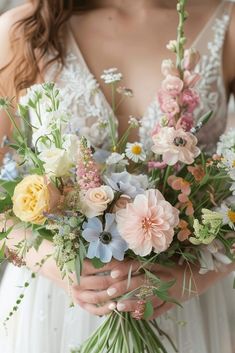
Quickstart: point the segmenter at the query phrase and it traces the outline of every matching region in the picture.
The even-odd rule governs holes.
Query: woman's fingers
[[[112,311],[116,309],[116,303],[111,301],[104,304],[105,305],[99,306],[79,301],[77,304],[82,308],[92,314],[92,315],[101,316],[110,314]]]
[[[136,299],[126,300],[124,300],[117,302],[117,310],[121,312],[133,312],[137,309],[138,305],[138,299],[134,298]],[[151,301],[152,304],[154,309],[161,305],[162,301],[158,298],[155,296],[152,297],[147,300]]]
[[[91,261],[86,259],[84,262],[83,272],[82,275],[85,276],[108,272],[113,279],[116,279],[121,278],[127,276],[130,271],[132,272],[136,272],[140,266],[139,262],[130,260],[127,259],[121,262],[113,259],[111,262],[98,269],[94,268]]]
[[[144,284],[146,279],[144,275],[137,275],[139,276],[132,277],[129,287],[128,286],[128,282],[127,280],[123,280],[118,282],[113,283],[107,290],[98,291],[86,290],[82,290],[80,287],[74,288],[74,293],[73,293],[76,299],[90,304],[102,304],[107,302],[118,297],[120,297],[127,293],[139,288],[140,287]]]

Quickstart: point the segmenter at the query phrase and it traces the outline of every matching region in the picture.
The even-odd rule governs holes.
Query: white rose
[[[80,204],[81,210],[84,215],[89,218],[92,218],[103,214],[103,213],[107,208],[108,204],[112,202],[114,198],[114,193],[111,187],[107,186],[101,186],[97,188],[92,188],[86,191],[85,193],[83,192],[80,193]]]
[[[63,148],[67,151],[69,156],[72,163],[76,164],[78,159],[79,149],[79,139],[77,135],[73,134],[65,134],[64,137]]]
[[[68,154],[65,150],[57,148],[53,148],[49,150],[45,150],[39,154],[39,157],[44,164],[45,172],[50,175],[54,176],[59,177],[65,176],[69,171],[72,165]]]

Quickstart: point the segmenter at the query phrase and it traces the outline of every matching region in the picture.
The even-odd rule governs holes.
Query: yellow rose
[[[12,200],[13,202],[13,211],[16,216],[22,221],[40,225],[45,223],[46,219],[44,213],[48,212],[55,207],[56,204],[58,204],[60,196],[59,190],[52,184],[47,182],[46,178],[42,176],[36,175],[27,176],[16,186]]]

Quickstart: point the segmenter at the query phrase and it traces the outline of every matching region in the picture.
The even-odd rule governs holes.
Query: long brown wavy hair
[[[64,65],[65,48],[65,44],[63,40],[64,27],[67,21],[73,12],[89,10],[89,1],[83,0],[31,0],[32,6],[32,10],[28,16],[17,22],[14,26],[11,34],[12,46],[16,51],[20,45],[22,55],[16,59],[17,55],[10,64],[14,64],[14,86],[17,94],[34,83],[38,76],[42,76],[42,72],[47,66],[56,61]],[[51,59],[46,61],[40,59],[44,59],[48,53],[52,53]],[[43,68],[39,68],[39,62],[43,61]]]

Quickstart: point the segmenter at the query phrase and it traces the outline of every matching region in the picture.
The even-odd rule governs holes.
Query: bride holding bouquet
[[[110,80],[122,80],[120,89],[127,97],[115,110],[119,134],[123,135],[128,128],[129,116],[141,117],[139,129],[131,130],[130,142],[139,141],[125,153],[134,161],[135,153],[141,156],[141,149],[152,148],[149,131],[153,130],[160,118],[160,112],[156,97],[163,79],[164,69],[160,70],[162,61],[172,55],[166,48],[166,43],[175,36],[177,25],[176,1],[169,0],[114,0],[84,1],[34,0],[27,4],[7,12],[0,19],[1,52],[0,57],[0,96],[16,97],[23,104],[29,97],[28,89],[34,85],[45,82],[55,82],[63,97],[64,109],[70,112],[70,132],[85,136],[95,148],[103,152],[107,145],[107,135],[98,129],[101,119],[108,116],[114,103],[109,84]],[[31,237],[30,230],[25,231],[13,229],[6,241],[7,250],[13,263],[8,265],[0,285],[0,322],[4,322],[13,308],[17,308],[4,329],[0,328],[0,348],[2,353],[69,353],[75,347],[79,347],[103,320],[103,316],[115,311],[135,314],[140,305],[138,299],[115,300],[128,292],[133,291],[145,282],[145,275],[138,271],[139,262],[127,258],[122,262],[118,261],[118,256],[102,268],[95,268],[90,260],[85,259],[80,282],[69,286],[66,277],[62,278],[54,259],[50,256],[44,264],[44,259],[54,251],[50,241],[44,239],[37,252],[33,247],[27,252],[25,259],[26,269],[14,254],[15,246],[24,239]],[[185,278],[185,264],[178,264],[173,267],[152,266],[151,271],[157,274],[162,281],[176,280],[170,291],[170,296],[183,303],[183,308],[156,298],[152,303],[153,311],[150,319],[157,319],[161,328],[172,338],[180,353],[234,353],[235,307],[235,293],[233,293],[234,263],[227,263],[219,270],[213,265],[206,274],[201,274],[195,265],[194,288],[190,293],[182,294]],[[194,1],[188,0],[187,7],[189,18],[185,26],[187,46],[197,49],[201,55],[201,61],[194,66],[201,77],[199,84],[200,102],[199,111],[200,115],[213,110],[213,116],[198,134],[199,143],[206,151],[215,152],[217,143],[226,126],[228,98],[235,93],[235,14],[234,1],[202,0]],[[12,126],[7,115],[0,111],[0,138],[2,142],[1,157],[7,152],[6,138],[12,138]],[[109,67],[118,67],[118,72],[114,70],[102,72]],[[166,344],[167,353],[173,352],[172,348]],[[36,278],[31,274],[38,271],[38,263],[40,268]],[[75,306],[70,308],[71,297]],[[30,116],[34,125],[35,116]]]

